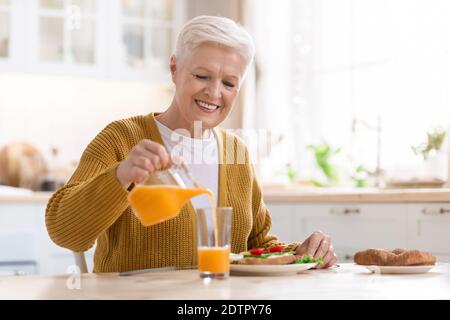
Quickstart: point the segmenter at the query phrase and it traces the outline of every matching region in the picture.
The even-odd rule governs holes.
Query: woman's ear
[[[175,83],[176,69],[177,71],[176,56],[174,55],[172,55],[170,59],[170,73],[171,71],[172,82]]]

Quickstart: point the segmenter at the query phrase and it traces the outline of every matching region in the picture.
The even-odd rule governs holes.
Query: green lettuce
[[[307,255],[306,255],[302,257],[302,258],[295,261],[291,264],[298,264],[313,263],[322,264],[324,263],[323,258],[314,259],[311,257]]]

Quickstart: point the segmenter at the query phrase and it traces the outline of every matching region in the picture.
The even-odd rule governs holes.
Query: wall
[[[113,120],[156,111],[162,111],[170,104],[172,93],[168,85],[158,85],[139,82],[127,82],[81,78],[20,74],[0,74],[0,147],[14,141],[26,141],[35,145],[48,157],[51,146],[59,147],[61,154],[61,160],[68,161],[78,160],[82,152],[87,145],[103,127]]]

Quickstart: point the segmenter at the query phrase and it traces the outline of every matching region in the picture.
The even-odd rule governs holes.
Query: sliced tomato
[[[248,251],[251,255],[256,255],[258,256],[263,254],[264,253],[264,249],[262,248],[258,248],[256,249],[252,249]]]
[[[281,245],[276,245],[278,246],[273,246],[268,248],[268,252],[272,253],[277,252],[282,252],[285,248],[285,246]]]

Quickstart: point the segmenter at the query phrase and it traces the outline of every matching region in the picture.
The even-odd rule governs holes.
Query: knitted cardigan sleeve
[[[67,184],[55,192],[49,201],[46,210],[46,225],[50,237],[56,244],[76,252],[85,251],[94,245],[96,238],[106,230],[121,216],[128,206],[126,192],[117,180],[115,171],[118,164],[118,160],[115,144],[121,142],[116,140],[116,129],[114,123],[106,127],[90,144],[84,152],[76,170]]]

